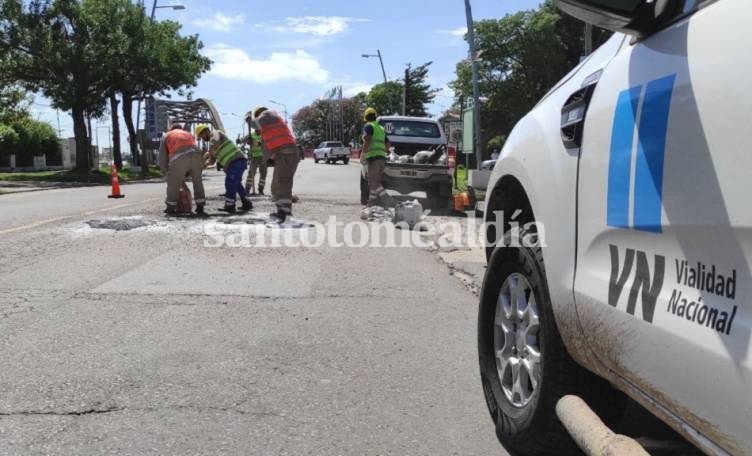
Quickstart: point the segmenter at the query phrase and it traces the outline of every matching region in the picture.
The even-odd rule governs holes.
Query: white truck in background
[[[340,160],[345,164],[349,164],[350,154],[350,150],[339,141],[326,141],[319,144],[319,146],[313,151],[313,156],[315,163],[323,160],[328,164],[332,164],[339,160]]]

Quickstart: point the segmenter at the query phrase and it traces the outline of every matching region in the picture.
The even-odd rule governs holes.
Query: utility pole
[[[479,91],[478,82],[478,61],[475,49],[474,23],[472,18],[472,14],[470,0],[465,0],[466,17],[467,25],[467,35],[469,43],[469,50],[471,62],[472,74],[473,100],[474,134],[474,144],[476,159],[476,168],[480,170],[482,159],[482,143],[481,132],[480,109]]]
[[[408,64],[405,70],[404,81],[402,97],[402,115],[405,116],[406,114],[406,108],[408,96],[409,76],[409,72],[412,65]]]

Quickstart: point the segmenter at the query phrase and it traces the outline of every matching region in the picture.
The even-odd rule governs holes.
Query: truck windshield
[[[391,120],[383,121],[384,129],[388,135],[411,137],[420,137],[439,138],[441,134],[439,127],[436,123],[415,121]]]

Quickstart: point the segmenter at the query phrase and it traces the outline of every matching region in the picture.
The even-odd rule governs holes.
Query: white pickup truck
[[[344,164],[348,164],[350,157],[350,150],[341,143],[343,142],[335,141],[326,141],[319,144],[319,146],[313,151],[313,156],[315,163],[317,163],[322,160],[329,164],[341,160]]]
[[[752,16],[750,0],[556,0],[560,9],[595,25],[618,33],[563,78],[513,129],[492,172],[485,207],[488,266],[481,293],[478,326],[479,361],[483,391],[500,441],[512,455],[566,455],[580,453],[556,416],[555,407],[562,395],[577,395],[618,432],[618,417],[624,406],[622,391],[705,453],[717,455],[752,455],[752,188],[752,152],[750,148],[752,97],[747,77],[752,71],[752,37],[745,21]]]

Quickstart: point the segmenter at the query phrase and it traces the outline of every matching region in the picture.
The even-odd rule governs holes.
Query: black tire
[[[314,160],[315,164],[318,164],[319,163],[319,159],[314,156]]]
[[[510,454],[522,456],[553,455],[577,455],[582,454],[557,418],[555,411],[556,404],[561,397],[568,394],[579,395],[608,425],[613,426],[622,415],[626,402],[626,397],[606,382],[575,363],[566,350],[555,322],[545,275],[541,247],[524,247],[523,239],[537,240],[535,233],[520,229],[517,234],[506,232],[502,245],[496,247],[489,261],[481,292],[478,326],[478,344],[481,379],[485,399],[496,428],[496,433],[500,442]],[[497,368],[494,343],[494,330],[496,314],[496,303],[505,280],[515,273],[527,279],[538,308],[538,346],[540,354],[540,382],[525,405],[514,405],[503,391]]]
[[[343,164],[347,165],[349,162],[349,158],[345,158],[341,161],[343,161]]]

